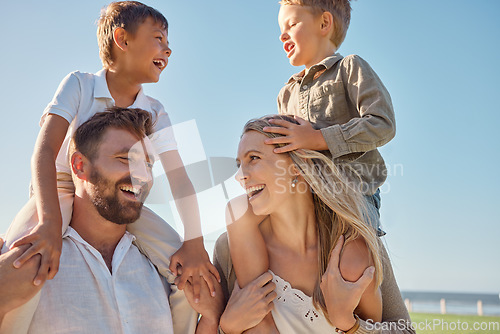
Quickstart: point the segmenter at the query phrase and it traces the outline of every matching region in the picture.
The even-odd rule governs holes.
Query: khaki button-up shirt
[[[395,136],[395,117],[390,95],[380,79],[367,62],[357,55],[351,55],[344,58],[337,53],[310,68],[292,76],[288,82],[281,90],[278,96],[278,110],[280,114],[296,115],[310,122],[314,128],[321,130],[329,149],[329,153],[336,164],[350,167],[350,178],[354,181],[361,181],[362,191],[367,194],[373,194],[384,182],[387,176],[387,171],[384,161],[377,148],[389,142]]]

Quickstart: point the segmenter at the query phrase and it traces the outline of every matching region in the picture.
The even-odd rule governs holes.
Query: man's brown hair
[[[331,40],[338,49],[344,40],[350,23],[351,13],[351,9],[350,0],[282,0],[278,3],[281,5],[297,5],[310,7],[314,14],[321,14],[324,12],[330,12],[333,17],[333,33],[331,37]]]
[[[121,1],[117,2],[113,2],[101,10],[101,14],[97,23],[98,27],[97,31],[97,35],[100,57],[104,67],[108,68],[112,65],[113,61],[112,47],[114,42],[113,34],[115,29],[120,27],[124,29],[129,33],[133,35],[139,26],[148,18],[152,18],[155,23],[160,25],[163,29],[168,30],[168,23],[165,17],[157,10],[138,1]]]
[[[105,132],[110,128],[120,129],[128,131],[137,137],[138,141],[153,132],[152,114],[144,110],[136,108],[128,108],[112,107],[103,112],[97,113],[78,128],[73,136],[71,148],[71,154],[77,151],[81,153],[92,162],[96,156],[101,140]]]

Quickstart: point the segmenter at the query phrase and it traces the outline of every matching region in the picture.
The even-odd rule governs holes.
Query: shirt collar
[[[63,239],[67,237],[69,237],[74,240],[84,245],[92,247],[92,246],[79,235],[77,231],[70,226],[68,226],[62,237]],[[128,243],[132,243],[136,238],[135,236],[127,231],[125,231],[125,233],[122,238],[121,240],[125,241]]]
[[[317,64],[312,66],[309,70],[309,71],[323,69],[328,70],[340,60],[344,57],[340,53],[336,53],[331,56],[327,57]],[[301,81],[304,77],[306,73],[305,69],[300,72],[295,74],[289,79],[288,83]]]
[[[103,68],[95,74],[94,98],[102,98],[111,99],[114,105],[114,100],[112,97],[107,84],[106,77],[106,69]],[[152,109],[150,101],[144,92],[142,87],[139,91],[133,104],[128,108],[140,108],[151,112]]]
[[[132,245],[132,243],[136,238],[132,235],[126,231],[116,246],[113,253],[111,266],[114,273],[117,272],[120,265],[123,261],[125,257]],[[104,268],[108,267],[101,253],[95,248],[86,241],[78,234],[76,230],[69,226],[65,232],[62,238],[68,237],[74,242],[82,246],[90,253],[102,264]],[[111,275],[113,273],[109,272]]]
[[[134,102],[129,108],[140,108],[145,110],[151,112],[152,110],[151,104],[149,99],[146,95],[143,90],[142,86],[140,90],[138,93]]]
[[[102,70],[98,71],[95,75],[94,94],[94,98],[106,98],[113,99],[109,91],[109,90],[106,79],[106,69],[103,68]]]

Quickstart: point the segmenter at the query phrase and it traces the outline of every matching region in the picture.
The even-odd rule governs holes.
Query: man
[[[146,257],[132,244],[134,236],[126,231],[126,226],[139,218],[144,201],[152,185],[152,167],[153,159],[147,137],[151,132],[151,114],[139,109],[126,109],[115,107],[106,112],[97,114],[78,128],[73,139],[71,160],[72,176],[75,187],[73,214],[70,226],[63,235],[63,245],[58,275],[51,281],[47,281],[41,291],[40,301],[29,324],[28,333],[194,333],[216,333],[219,318],[223,308],[222,298],[207,297],[208,289],[205,285],[200,303],[193,303],[192,291],[188,289],[185,295],[174,286],[166,283]],[[203,315],[197,325],[197,311]],[[172,229],[172,238],[179,238]],[[189,307],[188,299],[196,310]]]

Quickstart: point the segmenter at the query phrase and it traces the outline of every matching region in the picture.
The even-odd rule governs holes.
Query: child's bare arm
[[[351,282],[355,282],[360,279],[366,269],[373,264],[368,248],[364,240],[361,237],[344,245],[340,261],[340,273],[345,280]],[[377,287],[374,278],[368,286],[361,297],[361,298],[355,312],[361,319],[366,320],[370,319],[376,322],[382,321],[382,298],[380,288]]]
[[[269,261],[265,243],[259,228],[259,224],[267,217],[263,216],[258,216],[254,214],[252,209],[248,202],[248,198],[245,194],[231,200],[226,207],[226,220],[230,250],[233,266],[240,286],[244,287],[269,269]]]
[[[200,292],[202,281],[202,277],[206,282],[213,296],[215,293],[215,280],[220,282],[220,276],[217,270],[210,261],[209,257],[204,247],[198,204],[196,194],[193,186],[188,176],[180,156],[177,150],[172,150],[160,154],[160,159],[168,179],[178,212],[184,225],[184,242],[180,249],[171,257],[170,270],[176,275],[178,274],[177,269],[178,264],[183,267],[182,274],[176,282],[180,290],[183,289],[189,277],[193,278],[192,280],[195,300],[200,300]]]
[[[275,127],[264,127],[264,131],[272,133],[282,134],[282,137],[270,138],[265,140],[265,144],[286,144],[285,146],[273,149],[275,153],[282,153],[292,151],[298,149],[323,150],[327,150],[328,146],[322,134],[321,130],[315,130],[309,122],[295,115],[295,119],[300,123],[298,124],[292,123],[284,120],[276,119],[271,119],[270,122],[279,126]]]
[[[32,244],[14,263],[15,267],[20,267],[34,255],[41,254],[42,258],[40,267],[34,281],[35,286],[42,283],[47,279],[53,279],[58,270],[59,261],[62,245],[61,231],[62,227],[62,220],[57,189],[57,180],[55,162],[56,158],[65,136],[69,125],[68,121],[60,116],[49,114],[44,121],[36,142],[32,162],[32,182],[39,221],[37,225],[31,230],[30,234],[15,241],[11,246],[12,248],[27,244]]]

